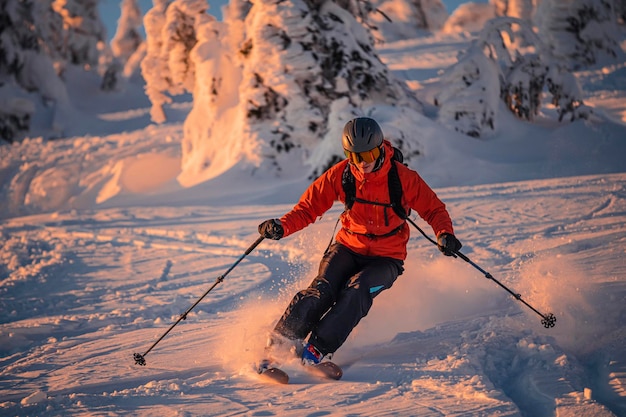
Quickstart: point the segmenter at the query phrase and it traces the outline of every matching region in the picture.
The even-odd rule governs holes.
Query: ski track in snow
[[[464,262],[443,256],[414,230],[404,275],[375,301],[376,305],[333,359],[344,368],[344,378],[338,382],[321,381],[288,364],[290,386],[265,385],[252,370],[253,363],[261,354],[265,336],[296,290],[309,283],[341,208],[336,206],[322,221],[281,242],[264,241],[146,356],[147,367],[135,366],[131,354],[144,352],[254,241],[258,220],[275,216],[291,206],[143,208],[54,213],[9,219],[0,224],[4,244],[0,250],[0,353],[0,412],[5,415],[279,415],[283,416],[368,415],[375,409],[377,415],[626,416],[626,263],[626,173],[440,189],[438,193],[449,207],[466,255],[542,312],[554,312],[558,321],[554,329],[542,329],[540,318]],[[591,390],[593,400],[585,397],[585,389]]]

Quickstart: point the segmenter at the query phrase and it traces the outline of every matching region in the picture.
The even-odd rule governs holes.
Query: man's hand
[[[279,219],[270,219],[265,221],[258,226],[258,230],[260,234],[266,238],[274,240],[280,240],[284,235],[284,230]]]
[[[452,234],[447,233],[443,233],[438,236],[437,241],[437,245],[440,251],[447,256],[453,256],[455,252],[459,251],[462,246],[461,242]]]

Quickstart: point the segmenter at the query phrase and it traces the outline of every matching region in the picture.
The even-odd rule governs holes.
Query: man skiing
[[[268,356],[276,345],[292,344],[305,365],[315,365],[335,352],[345,341],[354,328],[369,311],[376,296],[392,286],[397,277],[404,272],[403,263],[407,255],[406,246],[411,232],[405,220],[409,210],[413,209],[431,226],[436,236],[439,249],[446,255],[451,256],[463,246],[455,236],[451,220],[443,202],[416,172],[395,160],[393,147],[383,136],[383,132],[375,120],[364,116],[346,122],[341,141],[347,158],[331,167],[310,185],[293,209],[279,219],[269,219],[258,225],[259,233],[266,238],[277,240],[290,235],[306,227],[331,208],[335,201],[346,202],[346,210],[340,215],[341,227],[335,237],[335,241],[323,255],[317,275],[308,287],[295,295],[276,325],[268,343]]]

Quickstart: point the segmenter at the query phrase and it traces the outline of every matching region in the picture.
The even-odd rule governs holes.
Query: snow
[[[393,288],[377,297],[374,307],[333,358],[345,371],[340,382],[322,381],[302,371],[294,360],[284,365],[292,379],[287,387],[265,384],[251,369],[262,352],[265,337],[295,291],[309,284],[342,207],[336,206],[316,224],[282,241],[263,241],[147,355],[145,368],[134,364],[133,353],[144,353],[258,239],[257,224],[288,211],[311,180],[305,176],[286,178],[256,175],[235,167],[208,181],[186,188],[176,180],[181,170],[183,123],[192,106],[183,99],[164,106],[168,123],[153,126],[148,119],[150,106],[141,89],[131,85],[105,95],[80,77],[69,92],[80,110],[74,118],[69,137],[53,141],[34,137],[0,148],[0,353],[0,414],[21,416],[94,415],[230,415],[575,416],[626,416],[626,172],[626,105],[623,63],[575,73],[596,118],[561,124],[548,104],[532,124],[500,111],[497,132],[488,139],[474,139],[448,130],[437,123],[433,107],[403,116],[419,118],[421,151],[412,164],[448,206],[465,255],[541,312],[557,316],[556,327],[544,329],[539,316],[463,260],[445,257],[414,230],[404,272]],[[466,35],[436,35],[380,45],[380,58],[428,104],[440,88],[443,71],[472,40]],[[375,118],[395,121],[398,108],[375,108]]]

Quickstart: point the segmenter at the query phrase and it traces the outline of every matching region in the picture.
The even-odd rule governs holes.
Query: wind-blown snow
[[[135,366],[132,354],[145,352],[257,239],[257,224],[288,211],[310,180],[305,177],[277,180],[232,169],[211,181],[187,189],[179,185],[182,122],[191,105],[179,102],[164,108],[173,116],[170,123],[158,127],[147,123],[148,103],[132,88],[108,94],[106,101],[86,100],[82,111],[92,117],[76,120],[78,136],[52,142],[34,138],[0,148],[0,312],[0,414],[21,416],[94,415],[230,415],[575,416],[625,416],[626,408],[626,161],[624,64],[576,73],[597,116],[591,122],[557,123],[548,106],[534,123],[521,122],[503,112],[498,135],[484,141],[449,132],[434,121],[434,108],[426,109],[419,133],[424,149],[417,169],[447,204],[466,255],[542,313],[554,312],[558,320],[555,329],[543,329],[538,316],[462,260],[445,257],[414,230],[405,271],[391,290],[385,292],[334,358],[344,369],[344,378],[337,382],[321,381],[303,372],[295,361],[285,364],[292,378],[289,386],[266,385],[251,369],[263,350],[266,335],[295,291],[309,284],[342,207],[338,205],[312,227],[281,241],[263,241],[213,291],[146,356],[147,367]],[[386,44],[379,49],[384,62],[427,102],[438,91],[440,70],[450,65],[469,38],[435,36]],[[393,108],[378,108],[377,118],[392,114]]]

